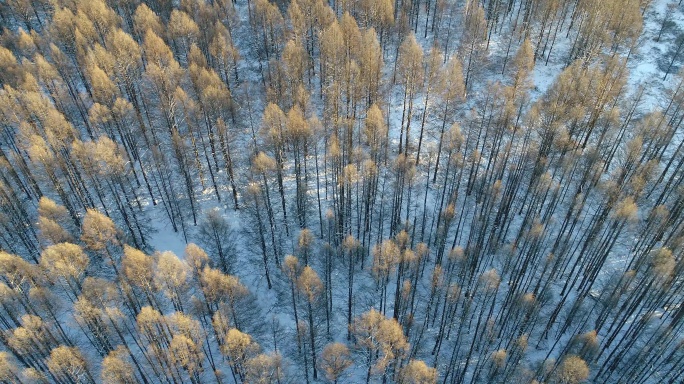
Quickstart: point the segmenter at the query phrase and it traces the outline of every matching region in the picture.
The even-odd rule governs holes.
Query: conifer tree
[[[438,378],[437,371],[435,368],[428,367],[423,361],[417,360],[411,360],[406,366],[401,369],[398,382],[404,384],[432,384],[436,383]]]
[[[403,353],[407,351],[409,345],[404,335],[401,327],[395,319],[388,319],[374,308],[354,320],[352,327],[356,342],[365,350],[367,369],[366,381],[368,382],[372,373],[381,374],[384,378],[387,373],[389,367],[396,366],[398,361],[402,358]]]
[[[404,155],[408,155],[411,123],[413,115],[413,104],[415,95],[422,90],[424,72],[422,67],[423,57],[423,50],[417,42],[414,34],[409,34],[402,43],[399,49],[399,57],[396,62],[398,67],[399,80],[404,85],[404,91],[402,115],[399,148],[399,153],[402,153],[402,141],[404,137],[404,131],[406,137],[403,151]]]
[[[47,364],[50,371],[58,380],[65,380],[68,382],[73,382],[96,383],[92,375],[85,359],[79,349],[75,347],[59,346],[51,351]]]
[[[350,353],[348,348],[345,344],[336,342],[326,345],[320,357],[321,364],[320,362],[321,369],[325,372],[326,378],[336,384],[341,375],[354,363],[350,358]]]
[[[314,307],[318,300],[321,292],[323,289],[323,285],[320,279],[316,273],[311,267],[307,265],[303,269],[297,280],[298,289],[304,294],[307,302],[307,313],[309,325],[308,327],[309,331],[310,344],[313,374],[313,378],[315,381],[318,377],[317,353],[315,340],[316,336],[316,327],[314,323]]]
[[[465,22],[463,32],[458,49],[464,59],[462,60],[464,65],[464,85],[466,92],[472,88],[473,78],[477,73],[480,66],[483,62],[485,58],[486,52],[487,23],[485,19],[485,13],[481,4],[469,3],[469,6],[464,9],[464,16]]]

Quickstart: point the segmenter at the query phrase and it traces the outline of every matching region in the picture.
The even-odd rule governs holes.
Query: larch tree
[[[80,293],[82,280],[89,264],[90,260],[81,247],[75,244],[67,243],[60,243],[47,247],[41,254],[40,266],[44,268],[49,276],[62,284],[66,283],[65,290],[73,301]]]
[[[200,278],[201,285],[205,300],[205,305],[210,315],[214,315],[217,311],[221,311],[222,315],[229,321],[228,325],[244,332],[250,332],[260,329],[262,324],[258,307],[255,306],[254,298],[248,288],[236,276],[223,274],[218,270],[207,267],[205,267]]]
[[[124,313],[119,309],[120,299],[115,285],[105,280],[89,277],[84,280],[82,292],[73,306],[75,319],[99,355],[103,358],[113,351],[119,342],[123,342],[123,346],[130,355],[129,347],[122,338],[122,328],[121,323]]]
[[[279,249],[275,242],[274,225],[269,211],[269,220],[271,224],[269,233],[267,228],[267,224],[262,217],[261,206],[262,208],[261,199],[262,191],[259,184],[253,182],[248,185],[246,196],[248,202],[247,206],[254,219],[253,226],[249,229],[257,238],[261,253],[265,276],[269,290],[272,286],[269,263],[269,246],[267,238],[270,232],[272,242],[271,243],[274,249],[273,256],[276,260],[276,265],[280,265],[279,258]],[[267,208],[269,207],[267,201]]]
[[[481,4],[469,3],[469,7],[464,10],[464,16],[465,22],[462,36],[459,45],[458,50],[463,58],[464,68],[464,86],[466,92],[472,88],[473,82],[473,78],[477,75],[486,56],[487,30],[487,23],[485,19],[485,12]]]
[[[410,34],[404,40],[399,48],[399,56],[396,62],[397,67],[396,70],[399,80],[403,86],[404,91],[399,147],[398,153],[402,153],[402,144],[404,156],[408,154],[409,148],[411,123],[413,115],[413,105],[416,94],[422,90],[424,73],[423,68],[423,51],[421,47],[418,43],[414,34]]]
[[[381,101],[383,81],[382,69],[384,66],[382,48],[378,39],[375,29],[371,28],[362,32],[361,41],[361,51],[358,58],[360,70],[360,84],[364,91],[367,107]]]
[[[287,115],[275,104],[269,103],[265,109],[263,114],[262,125],[262,132],[273,154],[273,160],[268,161],[260,152],[253,162],[260,172],[264,183],[264,191],[267,195],[268,201],[269,188],[266,180],[265,171],[269,169],[275,169],[277,178],[277,182],[286,234],[289,236],[289,230],[285,194],[285,189],[283,181],[284,175],[284,167],[286,152]],[[275,167],[266,165],[275,159]],[[274,219],[269,217],[270,220]]]
[[[183,74],[184,70],[175,59],[171,50],[161,37],[157,35],[149,28],[145,34],[144,42],[142,46],[146,63],[146,76],[150,80],[159,101],[159,108],[170,134],[178,125],[174,111],[175,90],[178,85]]]
[[[358,15],[359,20],[363,27],[367,28],[372,27],[378,31],[381,41],[384,41],[386,34],[395,21],[395,2],[388,0],[381,0],[379,1],[358,1],[355,5]]]
[[[215,264],[225,273],[230,273],[234,267],[236,247],[235,241],[237,235],[231,226],[218,210],[209,210],[206,214],[204,219],[199,223],[196,238],[196,240],[202,248],[207,250]]]
[[[254,18],[250,20],[255,28],[255,37],[261,40],[258,51],[261,59],[267,61],[276,56],[280,49],[285,36],[284,31],[285,24],[284,19],[277,5],[274,4],[268,0],[255,0],[254,9]]]
[[[296,290],[298,277],[301,269],[298,258],[291,255],[287,255],[284,260],[283,265],[283,271],[289,282],[293,313],[296,325],[298,328],[300,321],[299,322],[298,302],[299,297],[298,294],[299,290]],[[302,354],[302,342],[300,333],[297,332],[298,353]],[[308,368],[306,374],[308,378]]]
[[[427,365],[424,361],[418,360],[411,360],[408,364],[401,369],[399,375],[398,383],[405,384],[437,384],[438,376],[436,369]]]
[[[185,301],[184,295],[188,287],[187,281],[188,277],[188,266],[176,256],[173,252],[165,251],[156,255],[156,266],[154,276],[154,282],[157,287],[172,303],[175,310],[179,312],[183,312],[184,308],[183,302]]]
[[[28,381],[37,383],[42,384],[48,384],[49,382],[47,375],[40,371],[34,368],[25,368],[22,372],[22,377]]]
[[[184,257],[190,270],[193,279],[198,279],[201,272],[204,268],[206,266],[210,263],[210,259],[206,252],[202,248],[197,245],[193,243],[190,243],[185,246]]]
[[[372,309],[354,320],[352,327],[354,336],[358,345],[365,350],[367,369],[366,381],[369,381],[372,373],[381,374],[384,378],[387,373],[390,366],[397,367],[399,361],[408,349],[409,345],[403,333],[402,328],[396,320],[387,318],[375,309]]]
[[[459,103],[463,101],[463,95],[465,95],[465,86],[463,80],[463,71],[461,61],[457,56],[453,56],[439,73],[438,90],[437,88],[439,108],[441,109],[439,118],[441,123],[435,165],[435,169],[433,175],[433,183],[436,182],[444,141],[443,143],[446,128],[451,125],[458,110]]]
[[[244,382],[246,374],[246,362],[257,355],[260,348],[258,344],[253,340],[251,336],[234,328],[227,328],[221,317],[217,314],[214,320],[214,326],[218,331],[222,341],[221,348],[221,352],[228,358],[231,372],[237,383],[237,378]]]
[[[120,239],[120,231],[111,219],[96,210],[89,209],[83,219],[83,223],[81,227],[81,241],[85,244],[86,248],[102,255],[107,258],[107,261],[118,275],[118,250],[121,244]]]
[[[276,353],[264,354],[262,353],[248,360],[245,365],[246,367],[245,382],[259,384],[272,384],[279,383],[282,379],[284,375],[282,357]]]
[[[182,62],[183,61],[187,60],[187,54],[189,51],[192,44],[197,42],[200,32],[199,26],[195,22],[189,15],[181,10],[174,9],[171,13],[169,21],[166,29],[169,39],[173,41],[176,53]]]
[[[387,159],[388,141],[388,128],[381,110],[378,105],[374,103],[370,107],[366,113],[364,132],[363,130],[365,142],[368,146],[370,150],[370,158],[374,161],[376,165],[385,164]]]
[[[217,132],[220,140],[220,148],[224,159],[224,163],[227,168],[230,183],[234,202],[234,208],[239,210],[238,200],[238,196],[236,184],[237,177],[234,164],[234,155],[231,150],[232,142],[231,138],[234,137],[225,122],[222,118],[218,118],[216,121]]]
[[[305,296],[307,303],[307,313],[309,325],[310,350],[312,360],[313,378],[315,381],[318,377],[317,355],[315,339],[316,337],[316,326],[314,323],[314,308],[324,288],[322,283],[316,272],[311,267],[306,265],[297,279],[297,287]]]
[[[351,235],[347,235],[342,244],[342,250],[347,267],[347,317],[348,332],[347,333],[347,340],[350,340],[352,331],[351,327],[353,315],[354,289],[354,276],[359,252],[361,246],[360,242]],[[328,279],[329,299],[331,303],[330,306],[332,306],[332,279]]]
[[[326,106],[324,117],[324,122],[329,122],[336,125],[341,113],[340,106],[341,79],[343,70],[345,66],[345,59],[344,42],[339,22],[335,19],[330,25],[323,29],[319,37],[320,43],[319,71],[320,83],[320,96],[324,99]]]
[[[138,382],[134,374],[134,369],[131,363],[127,361],[125,353],[122,349],[116,349],[108,354],[102,361],[101,380],[108,383],[115,384],[133,384]]]
[[[334,342],[325,346],[320,357],[320,368],[324,371],[326,378],[336,384],[337,384],[338,380],[346,370],[352,366],[353,362],[348,348],[344,343]]]
[[[156,298],[157,288],[154,284],[154,259],[138,249],[125,245],[123,251],[123,256],[121,260],[121,272],[127,283],[132,286],[127,288],[132,292],[127,294],[136,314],[140,307],[140,299],[144,299],[148,304],[156,309],[161,308]]]
[[[26,314],[21,316],[19,324],[16,328],[8,330],[6,345],[11,349],[15,356],[22,359],[30,367],[42,371],[48,371],[47,360],[52,349],[57,347],[60,344],[54,338],[51,331],[46,323],[42,321],[40,317],[33,315]]]
[[[21,80],[22,76],[22,70],[14,54],[8,49],[4,47],[0,47],[0,66],[3,70],[3,73],[0,77],[0,84],[4,85],[8,85],[16,87]]]
[[[295,106],[287,113],[286,130],[285,136],[289,139],[293,153],[295,169],[294,169],[296,184],[296,196],[297,218],[300,228],[306,228],[307,224],[307,187],[308,176],[306,160],[309,148],[309,143],[312,133],[308,122],[305,118],[299,106]],[[305,263],[308,263],[308,259],[305,259]]]
[[[42,240],[52,244],[73,241],[72,231],[67,229],[69,222],[69,215],[67,210],[62,206],[47,197],[44,196],[40,198],[38,206],[38,227]]]
[[[209,45],[209,51],[214,60],[214,67],[217,73],[219,73],[222,79],[227,85],[231,90],[231,83],[239,82],[239,77],[238,64],[241,58],[240,54],[233,41],[232,35],[229,30],[222,23],[217,22],[214,27],[214,36]]]
[[[164,30],[163,25],[158,15],[144,3],[141,3],[136,9],[133,18],[134,31],[137,35],[137,39],[141,42],[145,34],[149,29],[158,35],[162,35]]]
[[[60,380],[66,380],[66,382],[81,383],[94,383],[96,382],[90,371],[88,364],[80,350],[76,347],[59,346],[51,351],[47,364],[50,371],[54,376]]]
[[[309,60],[306,56],[308,55],[303,46],[298,41],[290,39],[285,45],[282,52],[281,59],[283,64],[282,68],[284,83],[281,89],[274,90],[277,102],[284,108],[292,107],[297,98],[296,95],[298,88],[304,84],[304,76],[307,64]]]
[[[175,364],[174,358],[169,349],[173,335],[165,317],[158,311],[148,306],[142,308],[136,317],[136,324],[140,342],[146,349],[152,364],[157,366],[161,376],[162,374],[168,380],[172,380],[179,381],[183,379],[180,366]]]
[[[424,85],[425,89],[424,102],[423,110],[421,120],[421,125],[417,150],[416,155],[416,165],[420,164],[420,154],[423,141],[423,135],[427,119],[430,113],[430,98],[432,90],[435,89],[440,80],[441,58],[442,54],[437,47],[433,46],[429,53],[425,59]]]
[[[13,360],[11,355],[7,352],[3,351],[0,354],[0,380],[10,383],[14,383],[15,382],[20,383],[21,381],[19,368]]]
[[[203,347],[202,349],[204,339],[203,330],[199,322],[191,317],[180,312],[175,312],[166,316],[166,322],[172,335],[171,341],[168,348],[169,358],[177,367],[181,367],[186,373],[190,381],[194,384],[198,384],[202,383],[202,374],[204,371],[204,364],[205,357]],[[210,358],[210,364],[213,364]]]
[[[106,35],[112,30],[120,26],[121,19],[111,7],[103,0],[94,0],[92,1],[78,1],[76,5],[78,13],[83,13],[91,22],[99,37],[100,42],[104,41]]]
[[[589,377],[589,369],[585,361],[579,357],[574,355],[564,357],[558,368],[554,374],[553,380],[560,384],[579,384],[585,382]]]

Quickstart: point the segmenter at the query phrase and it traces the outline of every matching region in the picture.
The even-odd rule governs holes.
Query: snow
[[[171,224],[163,211],[163,208],[158,206],[155,209],[147,211],[150,213],[150,222],[153,226],[155,232],[150,236],[149,245],[153,248],[160,251],[171,251],[180,257],[184,255],[186,244],[181,234],[173,231],[172,225]]]
[[[251,243],[242,231],[251,220],[245,210],[235,211],[232,207],[232,197],[226,184],[220,187],[224,200],[218,204],[213,189],[207,188],[198,195],[201,213],[216,208],[241,235],[234,262],[234,271],[256,297],[265,321],[270,324],[272,320],[280,324],[278,348],[287,354],[294,352],[294,318],[291,309],[289,288],[283,275],[272,265],[273,290],[267,289],[259,254],[255,250],[258,246]],[[643,33],[639,40],[638,47],[627,65],[630,70],[628,84],[632,93],[640,83],[647,85],[647,92],[639,108],[642,113],[662,104],[663,92],[675,78],[672,73],[666,82],[662,81],[664,74],[657,61],[664,53],[664,48],[672,42],[672,34],[666,31],[660,43],[653,40],[660,28],[660,22],[667,11],[668,0],[655,0],[647,10]],[[186,242],[181,232],[174,232],[163,205],[145,207],[153,232],[148,245],[159,251],[169,250],[183,258]],[[558,40],[548,64],[539,63],[534,67],[532,99],[536,99],[549,89],[566,65],[565,59],[569,46],[567,39]],[[613,248],[591,292],[591,297],[600,296],[599,288],[607,284],[608,280],[623,272],[632,256],[628,252],[638,236],[637,229],[630,227],[624,231],[631,235]],[[339,263],[333,272],[334,301],[330,340],[346,341],[346,294],[347,278],[343,265]],[[366,268],[355,277],[355,313],[359,314],[369,308],[378,306],[378,295],[370,270],[371,261],[366,259]],[[401,128],[403,92],[399,84],[389,89],[391,104],[382,110],[384,114],[389,110],[390,148],[396,149]],[[459,196],[458,207],[464,206],[463,215],[456,219],[464,223],[459,232],[450,234],[447,244],[456,236],[459,240],[455,243],[465,248],[470,244],[470,228],[467,224],[477,222],[478,202],[465,196]],[[511,250],[492,250],[492,266],[502,266],[506,257],[516,255],[511,244],[514,239],[513,235],[523,224],[523,215],[515,215],[506,242]],[[548,342],[535,339],[540,345],[538,349],[531,348],[525,359],[529,365],[537,364],[548,357],[556,358],[557,350],[550,350],[555,335],[552,329]],[[252,57],[248,57],[240,63],[240,70],[246,82],[259,86],[260,82],[258,62]],[[237,7],[240,24],[235,33],[236,40],[247,41],[250,33],[245,5],[242,1]],[[424,196],[424,170],[420,169],[416,179],[413,195],[412,213],[419,212]],[[414,113],[411,129],[411,138],[416,146],[423,104],[423,95],[417,95],[414,102]],[[364,381],[365,367],[359,364],[346,374],[342,381],[352,383]],[[285,254],[295,253],[297,232],[291,223],[291,237],[281,241]],[[490,45],[489,55],[491,60],[501,59],[505,46],[494,39]],[[441,190],[441,185],[429,183],[428,209],[437,206],[437,195]],[[253,107],[256,125],[266,103],[255,94]],[[447,358],[429,355],[429,348],[423,348],[417,356],[431,363],[438,360],[441,365]],[[679,6],[672,19],[677,27],[684,30],[684,14]],[[462,107],[462,113],[476,107],[478,88],[476,87],[469,102]],[[247,158],[251,149],[249,142],[241,142],[237,150],[242,158]],[[294,180],[288,167],[285,188],[288,194],[294,189]],[[491,73],[480,85],[503,79],[499,73]],[[195,242],[196,228],[188,223],[188,242]],[[269,340],[270,332],[259,337],[267,349],[273,347]],[[423,341],[433,341],[427,336],[433,336],[437,329],[428,326]],[[320,251],[313,259],[314,267],[320,270],[322,256]],[[393,304],[393,282],[388,287],[388,308]],[[586,226],[594,212],[587,210],[580,227]],[[565,345],[572,335],[567,330],[557,344]],[[391,83],[392,65],[386,65],[385,80]],[[427,292],[420,290],[417,296],[421,304],[427,300]],[[419,40],[425,49],[429,47],[430,39],[423,39],[419,29]],[[558,282],[551,293],[555,300],[563,282]],[[424,144],[425,163],[432,143],[427,140]],[[311,96],[314,108],[321,109],[317,94]],[[308,192],[315,193],[313,171]],[[242,121],[243,137],[247,137],[247,122]],[[503,287],[495,300],[501,301],[506,292]],[[510,276],[505,276],[502,286],[510,284]],[[386,62],[391,62],[394,50],[390,50]],[[426,227],[434,224],[429,215]],[[389,205],[390,196],[378,196],[388,200],[384,203]],[[483,167],[488,163],[484,157],[480,160]],[[575,297],[572,293],[567,302],[572,303]],[[474,359],[468,363],[473,366],[479,362]],[[431,271],[426,270],[424,280],[428,278]],[[556,320],[560,323],[565,319],[561,316]],[[295,372],[295,377],[300,377],[302,372]],[[225,170],[220,170],[218,175],[224,175]],[[237,170],[246,174],[248,170]],[[470,148],[475,141],[471,138]]]

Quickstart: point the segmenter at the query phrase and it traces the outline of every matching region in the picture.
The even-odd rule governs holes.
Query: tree
[[[19,371],[11,356],[8,352],[2,351],[0,354],[0,380],[10,383],[17,382],[21,382],[19,375]]]
[[[206,214],[205,218],[198,225],[196,238],[199,244],[211,254],[222,272],[229,273],[232,271],[236,249],[235,241],[237,236],[232,227],[220,213],[218,210],[209,210]]]
[[[358,345],[366,350],[367,373],[366,380],[368,382],[372,372],[379,373],[384,377],[388,369],[394,362],[395,366],[408,349],[409,345],[403,333],[402,328],[395,319],[388,319],[374,308],[354,320],[352,327],[354,336]]]
[[[194,279],[198,279],[201,272],[207,264],[209,264],[210,259],[204,250],[195,244],[190,242],[185,249],[185,259],[192,273]]]
[[[116,13],[104,0],[93,0],[95,1],[82,2],[78,2],[77,7],[78,10],[77,15],[82,14],[90,21],[99,36],[100,42],[104,41],[106,35],[112,30],[118,27],[121,21],[120,17]]]
[[[384,164],[386,161],[388,144],[387,139],[389,131],[381,110],[378,105],[374,103],[371,105],[366,114],[364,134],[365,141],[370,149],[370,158],[377,164]]]
[[[423,139],[423,135],[427,117],[430,113],[429,109],[430,105],[429,103],[431,92],[437,86],[437,82],[441,79],[439,77],[441,66],[441,53],[438,48],[433,46],[425,60],[424,66],[425,68],[424,82],[425,90],[424,103],[418,146],[416,156],[416,165],[418,165],[420,161],[420,155]]]
[[[19,65],[13,53],[8,49],[3,46],[0,49],[0,68],[3,68],[3,72],[0,76],[0,85],[9,85],[15,87],[17,86],[21,79],[22,75],[21,67]]]
[[[66,382],[73,382],[96,383],[91,374],[87,363],[79,349],[75,347],[59,346],[51,351],[47,365],[51,373],[60,380],[66,380]]]
[[[296,183],[296,196],[297,218],[301,229],[306,228],[307,224],[307,187],[306,159],[308,152],[310,138],[312,134],[308,121],[305,119],[300,107],[296,105],[287,113],[286,131],[286,136],[290,141],[294,159],[295,167],[294,171]],[[308,258],[305,258],[305,263],[308,263]]]
[[[320,367],[325,373],[327,379],[337,384],[338,380],[344,371],[348,369],[353,363],[350,357],[350,353],[348,347],[342,343],[335,342],[326,345],[320,357]]]
[[[141,251],[125,244],[123,251],[123,256],[121,260],[121,273],[128,283],[141,290],[143,296],[150,305],[157,309],[159,308],[156,298],[156,289],[153,278],[154,274],[154,259]],[[136,314],[140,306],[137,294],[130,293],[129,298]]]
[[[158,311],[148,306],[144,306],[136,316],[136,324],[141,344],[146,348],[151,364],[157,366],[161,376],[162,374],[169,380],[175,380],[179,381],[183,379],[179,368],[182,367],[176,365],[175,357],[170,353],[169,349],[172,338],[171,330],[164,316]]]
[[[347,340],[350,340],[352,332],[351,325],[352,324],[354,295],[353,295],[355,267],[356,267],[359,250],[361,245],[360,242],[351,235],[347,235],[342,244],[343,251],[345,256],[344,260],[347,264],[347,277],[348,281],[347,304],[347,323],[348,329],[347,336]],[[329,279],[329,281],[330,299],[332,302],[332,279]],[[332,269],[331,265],[328,269]]]
[[[246,367],[245,382],[259,384],[274,384],[280,382],[283,376],[282,357],[278,354],[273,353],[269,354],[260,354],[246,361]]]
[[[163,35],[164,28],[158,15],[144,3],[141,3],[136,9],[133,19],[134,25],[134,30],[138,37],[138,40],[141,40],[149,29],[157,35]]]
[[[262,193],[258,183],[250,183],[248,186],[247,193],[248,201],[252,202],[253,206],[249,207],[252,214],[255,219],[254,222],[256,229],[251,228],[256,234],[260,248],[266,278],[269,290],[272,286],[270,275],[269,260],[267,242],[266,238],[267,234],[266,225],[262,219],[261,205],[261,201],[260,201]],[[271,229],[270,233],[277,266],[279,263],[279,250],[275,242],[274,226],[273,221],[269,220],[271,224]],[[269,207],[269,203],[267,199],[267,208]],[[269,219],[271,218],[270,211],[269,213]]]
[[[39,216],[37,226],[40,232],[40,237],[47,245],[68,242],[73,239],[71,232],[58,223],[68,223],[68,211],[62,206],[57,204],[52,200],[44,196],[39,200],[38,211]]]
[[[285,113],[275,104],[269,103],[264,111],[262,122],[262,131],[274,155],[273,160],[261,152],[254,158],[253,163],[261,175],[264,183],[264,191],[266,194],[267,201],[270,201],[268,184],[266,178],[266,171],[275,169],[280,197],[284,223],[287,235],[289,236],[289,227],[287,218],[287,214],[284,185],[283,180],[286,144],[285,140],[287,129],[287,119]],[[273,228],[273,218],[269,217],[270,222]],[[267,209],[269,209],[270,203],[267,203]]]
[[[589,377],[589,369],[585,361],[579,357],[571,354],[563,359],[554,376],[555,382],[562,384],[578,384],[586,381]]]
[[[218,270],[205,266],[200,277],[201,288],[204,295],[206,308],[212,317],[219,310],[225,318],[229,326],[244,332],[252,332],[261,330],[262,322],[260,312],[248,288],[235,276],[224,274]]]
[[[224,163],[228,169],[228,174],[231,186],[235,210],[239,209],[238,202],[238,195],[236,185],[236,178],[234,170],[234,165],[233,156],[231,153],[231,143],[229,138],[232,136],[229,131],[223,119],[219,118],[216,122],[217,129],[220,140],[220,146],[224,159]]]
[[[241,381],[245,381],[246,369],[246,365],[247,361],[256,356],[260,348],[258,344],[254,341],[251,336],[234,328],[227,328],[218,313],[214,320],[214,327],[219,330],[222,340],[221,351],[229,360],[230,367],[234,378],[239,377]]]
[[[446,127],[451,124],[457,110],[458,103],[462,101],[465,94],[465,86],[463,82],[463,71],[461,61],[454,55],[439,73],[438,90],[437,89],[441,111],[440,118],[441,124],[435,168],[433,175],[433,184],[436,180],[442,153],[444,135]]]
[[[291,255],[287,255],[284,260],[283,265],[283,271],[287,278],[289,283],[292,303],[292,307],[296,326],[299,327],[298,302],[298,291],[294,290],[297,285],[297,277],[299,274],[301,269],[298,258]],[[298,352],[302,354],[302,342],[300,333],[297,331],[297,342]],[[308,367],[306,367],[305,373],[308,378]]]
[[[221,75],[222,79],[231,90],[231,77],[235,82],[239,81],[238,67],[238,63],[241,58],[237,48],[234,45],[231,32],[222,23],[218,22],[214,25],[215,33],[214,38],[210,41],[209,51],[215,61],[215,71]]]
[[[189,15],[181,10],[174,9],[171,13],[167,28],[167,32],[169,37],[175,44],[177,54],[183,61],[183,59],[187,60],[187,54],[192,44],[197,42],[200,32],[198,25],[195,22]]]
[[[297,279],[297,285],[300,291],[305,295],[307,302],[307,312],[309,324],[309,331],[311,354],[312,359],[313,377],[315,381],[318,377],[317,368],[317,356],[315,338],[316,329],[314,323],[314,319],[313,306],[317,301],[324,287],[320,279],[315,271],[311,267],[306,265]]]
[[[398,383],[405,384],[437,384],[438,375],[436,369],[428,366],[422,360],[411,360],[406,366],[402,368],[399,377]]]
[[[173,252],[167,251],[156,254],[156,267],[154,277],[155,284],[159,290],[163,292],[168,299],[170,299],[175,310],[179,312],[183,312],[184,308],[183,304],[184,300],[184,294],[188,288],[188,268],[187,264],[180,260]]]
[[[485,19],[485,12],[481,4],[470,3],[464,12],[465,23],[458,50],[464,58],[463,62],[465,65],[464,71],[465,71],[464,87],[466,92],[472,88],[473,82],[473,76],[476,75],[485,57],[486,53],[487,23]]]
[[[259,48],[260,57],[265,58],[267,61],[278,53],[283,39],[284,20],[277,6],[268,0],[256,0],[254,7],[254,19],[253,26],[255,27],[256,39],[257,35],[261,40],[261,45]]]
[[[392,240],[384,240],[381,244],[377,244],[373,249],[373,259],[372,272],[377,285],[380,290],[380,304],[381,312],[385,313],[387,296],[387,287],[391,275],[393,274],[401,260],[402,252],[395,242]]]
[[[313,247],[315,239],[313,233],[309,229],[305,228],[300,231],[298,239],[298,248],[301,253],[304,260],[305,265],[309,265],[309,256]]]
[[[105,357],[102,362],[101,381],[113,384],[133,384],[137,382],[137,379],[134,374],[134,368],[127,360],[124,352],[122,348],[118,348]]]
[[[67,292],[73,295],[72,301],[80,294],[81,288],[81,283],[90,261],[89,257],[83,251],[81,247],[75,244],[67,243],[60,243],[47,247],[41,254],[40,265],[44,268],[52,279],[66,282],[68,287]]]
[[[285,80],[284,89],[277,91],[278,96],[277,101],[284,109],[292,106],[296,99],[296,93],[298,88],[304,84],[304,76],[308,60],[306,56],[307,54],[302,45],[298,42],[294,40],[289,40],[285,45],[282,52],[281,59],[284,65],[282,69]]]
[[[399,147],[399,153],[402,153],[402,142],[404,135],[404,131],[406,132],[404,155],[408,155],[409,139],[409,134],[413,112],[413,104],[415,96],[422,89],[423,81],[423,51],[418,43],[414,34],[410,34],[405,39],[399,48],[399,57],[396,62],[398,67],[399,78],[404,87],[404,92],[401,127]]]
[[[371,106],[375,103],[379,102],[381,97],[381,89],[383,85],[382,70],[384,66],[382,48],[377,36],[375,29],[371,28],[364,31],[361,37],[361,47],[363,47],[359,55],[360,79],[360,85],[365,91],[367,106]],[[367,3],[377,3],[372,0]]]
[[[396,14],[395,13],[395,2],[388,0],[384,0],[380,1],[360,1],[356,4],[359,20],[363,27],[372,27],[378,31],[382,39],[390,26],[394,23]]]
[[[81,239],[88,249],[103,254],[108,257],[109,261],[116,272],[118,262],[115,260],[114,255],[110,249],[119,245],[119,230],[111,219],[96,210],[88,209],[83,220],[83,224],[81,228]]]
[[[203,356],[201,354],[201,347],[193,339],[181,334],[175,334],[172,339],[169,348],[169,352],[173,360],[174,364],[183,368],[188,374],[192,383],[197,384],[201,383],[201,374],[203,370],[202,364],[203,360]]]

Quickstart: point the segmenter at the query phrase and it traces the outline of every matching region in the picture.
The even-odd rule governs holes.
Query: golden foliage
[[[570,355],[563,359],[555,375],[556,382],[560,384],[578,384],[586,381],[589,377],[589,368],[585,361],[576,355]]]
[[[406,366],[402,368],[399,378],[398,383],[403,384],[437,384],[438,374],[436,369],[428,366],[423,360],[411,360]]]
[[[346,369],[348,369],[353,363],[350,357],[350,353],[348,348],[345,344],[337,342],[327,344],[324,348],[320,358],[320,367],[325,373],[327,379],[331,381],[336,381]]]

